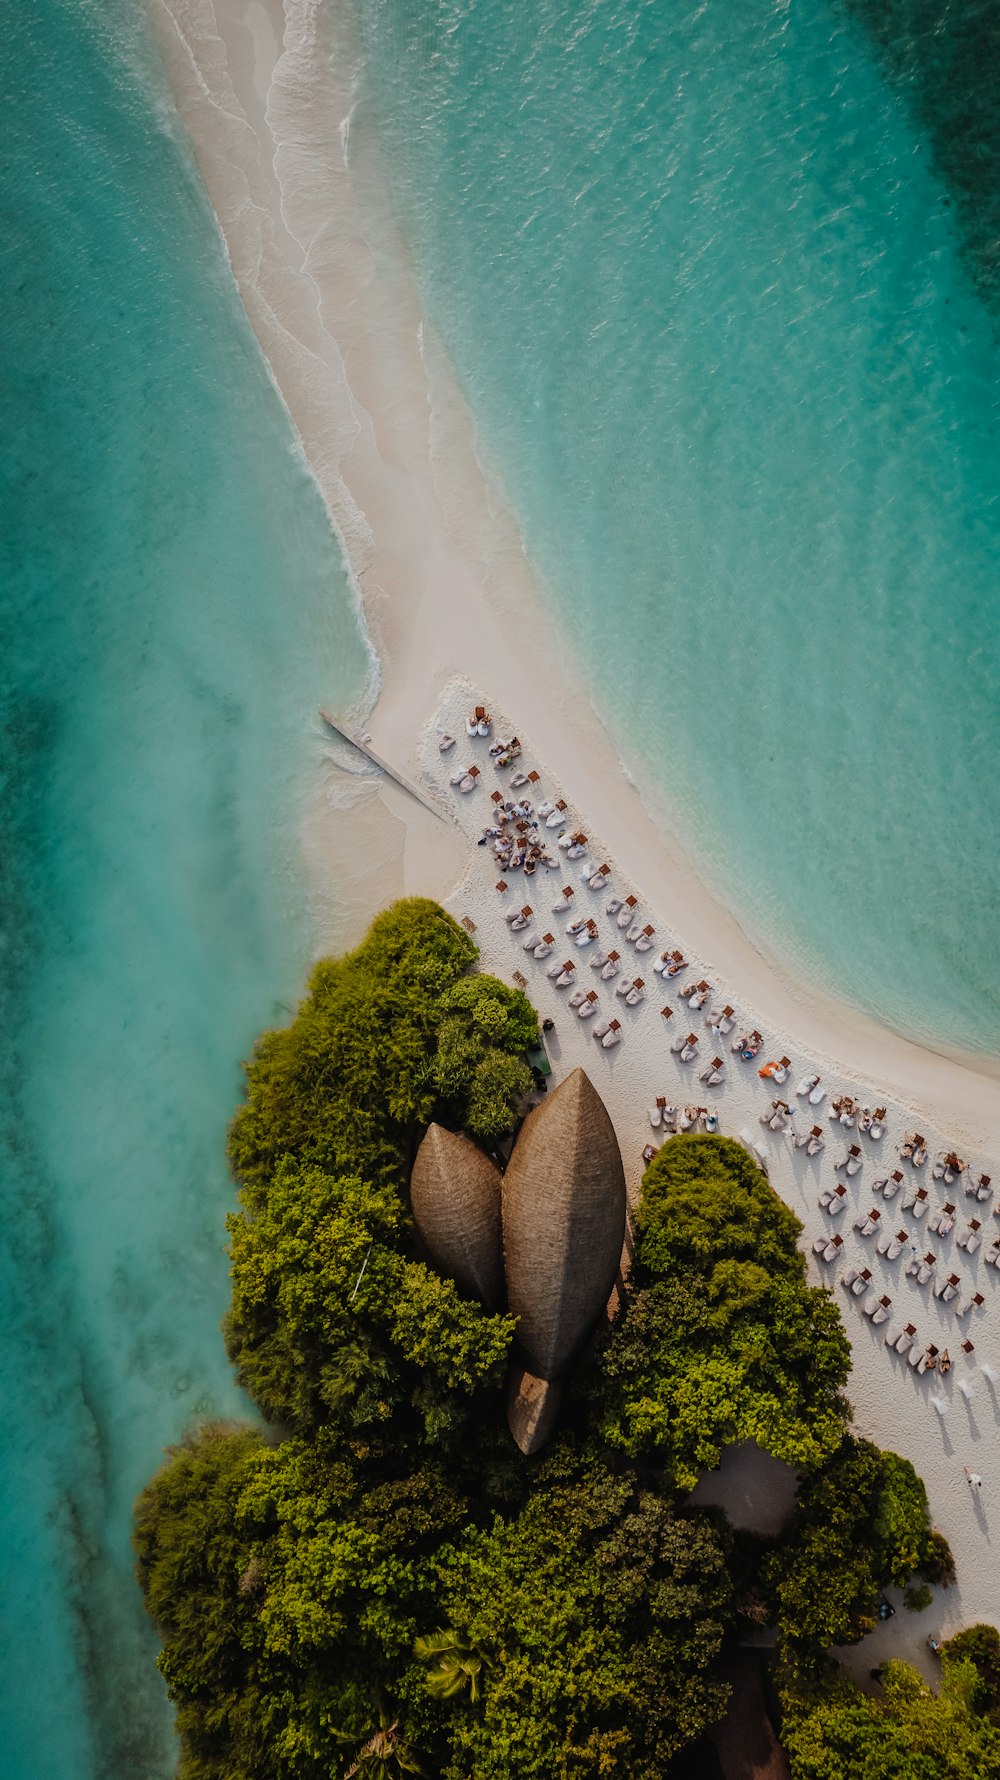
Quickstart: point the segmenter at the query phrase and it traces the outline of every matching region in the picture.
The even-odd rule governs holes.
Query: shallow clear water
[[[318,759],[314,707],[359,696],[370,662],[325,514],[244,320],[202,192],[176,141],[135,10],[43,0],[6,18],[3,73],[4,211],[2,654],[3,1093],[0,1319],[4,1439],[0,1473],[3,1615],[0,1627],[0,1774],[7,1780],[134,1780],[172,1772],[176,1754],[128,1548],[132,1497],[193,1416],[240,1413],[217,1328],[227,1300],[225,1126],[239,1092],[238,1058],[297,991],[310,946],[307,899],[297,850],[302,798]]]
[[[997,352],[992,322],[973,290],[948,189],[935,170],[929,134],[856,22],[826,0],[600,0],[508,1],[356,0],[366,61],[366,96],[425,295],[527,538],[625,754],[652,795],[664,790],[711,877],[754,934],[817,979],[897,1025],[939,1041],[1000,1051],[1000,951],[996,946],[1000,652]]]

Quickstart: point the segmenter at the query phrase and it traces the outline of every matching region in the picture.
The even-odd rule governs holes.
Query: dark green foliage
[[[462,1123],[470,1135],[491,1143],[510,1129],[515,1108],[532,1087],[532,1076],[522,1054],[538,1035],[537,1016],[524,995],[489,976],[466,976],[442,998],[434,1070],[435,1084],[442,1101],[438,1117],[447,1122]]]
[[[135,1537],[140,1582],[165,1644],[160,1659],[181,1732],[180,1780],[435,1780],[665,1780],[677,1752],[699,1740],[726,1704],[716,1662],[726,1626],[779,1616],[803,1777],[855,1773],[826,1764],[828,1744],[860,1750],[858,1774],[930,1775],[932,1770],[891,1766],[912,1730],[914,1749],[933,1748],[947,1711],[907,1695],[894,1718],[825,1683],[819,1647],[835,1636],[858,1636],[883,1581],[947,1575],[951,1553],[927,1525],[926,1497],[910,1465],[842,1436],[848,1349],[829,1294],[806,1287],[797,1222],[738,1146],[721,1139],[672,1139],[645,1175],[633,1282],[571,1409],[577,1423],[541,1461],[524,1461],[505,1431],[501,1382],[514,1324],[471,1301],[414,1256],[405,1184],[417,1142],[432,1117],[493,1142],[507,1130],[530,1079],[521,1053],[537,1032],[530,1004],[492,978],[471,975],[472,941],[435,904],[413,900],[391,908],[350,956],[318,965],[292,1025],[259,1041],[229,1144],[242,1208],[229,1219],[234,1294],[225,1334],[242,1382],[284,1436],[210,1427],[177,1448],[137,1502]],[[770,1554],[744,1536],[734,1556],[720,1517],[681,1507],[679,1498],[728,1442],[749,1437],[806,1472],[793,1541]],[[945,1661],[954,1746],[971,1750],[962,1703],[983,1681],[961,1655]],[[868,1739],[883,1768],[866,1767]]]
[[[846,1438],[832,1460],[820,1472],[806,1477],[800,1486],[793,1535],[764,1565],[764,1582],[776,1601],[779,1625],[788,1649],[806,1672],[814,1665],[816,1656],[831,1645],[854,1643],[876,1624],[877,1594],[889,1584],[904,1585],[921,1569],[932,1545],[925,1489],[909,1462],[863,1441]]]
[[[489,1656],[482,1704],[460,1687],[442,1704],[413,1697],[413,1716],[424,1721],[427,1745],[437,1747],[445,1731],[441,1780],[556,1780],[563,1776],[622,1774],[633,1780],[658,1780],[672,1754],[722,1713],[727,1690],[712,1673],[730,1602],[723,1541],[704,1515],[678,1515],[661,1496],[577,1453],[566,1440],[542,1464],[531,1496],[518,1519],[473,1532],[440,1553],[437,1564],[441,1601],[463,1647]]]
[[[967,1628],[950,1639],[942,1648],[942,1661],[947,1672],[948,1666],[957,1662],[971,1662],[976,1672],[977,1680],[973,1701],[976,1710],[988,1716],[995,1725],[1000,1725],[1000,1632],[992,1625],[978,1624]]]
[[[839,1445],[844,1424],[838,1392],[849,1374],[849,1350],[837,1311],[826,1292],[806,1285],[804,1261],[795,1246],[801,1226],[737,1143],[719,1138],[675,1137],[665,1144],[644,1175],[633,1271],[620,1322],[606,1345],[591,1396],[604,1438],[629,1454],[655,1454],[679,1487],[693,1487],[700,1469],[717,1465],[724,1445],[750,1438],[775,1457],[801,1468],[815,1468]]]
[[[401,1184],[418,1134],[434,1118],[445,1124],[464,1124],[471,1101],[479,1135],[494,1138],[510,1127],[513,1105],[531,1079],[523,1060],[504,1074],[499,1065],[514,1062],[537,1031],[537,1019],[525,997],[488,976],[466,977],[477,951],[466,932],[434,902],[412,897],[378,915],[362,945],[341,959],[323,959],[313,970],[306,995],[289,1027],[263,1034],[247,1067],[247,1101],[234,1118],[229,1137],[230,1160],[247,1204],[254,1208],[282,1157],[292,1157],[335,1175],[356,1175],[374,1184]],[[506,1084],[506,1101],[497,1085],[498,1074]]]
[[[932,1529],[928,1536],[925,1552],[921,1564],[921,1571],[926,1580],[934,1586],[947,1587],[954,1583],[956,1579],[954,1558],[947,1540],[939,1531]]]
[[[368,1445],[402,1410],[416,1411],[405,1420],[411,1439],[419,1421],[421,1437],[440,1440],[458,1421],[457,1401],[484,1384],[498,1384],[513,1332],[513,1322],[461,1297],[455,1285],[405,1255],[408,1220],[395,1189],[335,1178],[286,1160],[280,1163],[255,1213],[229,1217],[234,1295],[227,1323],[227,1342],[241,1381],[268,1417],[302,1433],[324,1422],[350,1443]]]
[[[922,1612],[932,1604],[933,1598],[932,1590],[925,1584],[907,1586],[904,1591],[903,1596],[904,1605],[908,1611],[917,1612]]]
[[[269,1447],[257,1432],[210,1430],[175,1451],[138,1501],[134,1539],[148,1607],[165,1636],[160,1665],[178,1709],[182,1780],[322,1780],[344,1772],[364,1744],[390,1723],[380,1702],[394,1674],[407,1662],[417,1628],[432,1608],[424,1583],[427,1555],[466,1518],[467,1505],[434,1464],[397,1481],[365,1487],[349,1464],[321,1462],[312,1448],[293,1441]]]
[[[880,1698],[866,1696],[845,1681],[835,1682],[817,1696],[805,1697],[788,1690],[783,1693],[783,1743],[790,1760],[792,1780],[993,1780],[1000,1775],[1000,1734],[970,1707],[976,1677],[971,1665],[962,1661],[946,1672],[940,1694],[936,1698],[916,1671],[900,1661],[884,1665]]]
[[[355,1442],[369,1442],[403,1405],[419,1418],[425,1437],[443,1437],[456,1423],[455,1400],[486,1382],[497,1384],[513,1325],[460,1298],[453,1285],[406,1257],[409,1233],[403,1198],[410,1158],[426,1122],[475,1120],[480,1134],[495,1138],[507,1129],[531,1076],[519,1055],[538,1029],[527,998],[488,976],[466,976],[476,951],[466,933],[433,902],[411,898],[378,916],[363,944],[341,960],[323,960],[313,971],[308,992],[289,1028],[263,1035],[247,1068],[248,1100],[232,1122],[229,1151],[244,1209],[228,1219],[233,1259],[233,1300],[226,1326],[228,1348],[243,1384],[269,1418],[302,1434],[326,1422]]]

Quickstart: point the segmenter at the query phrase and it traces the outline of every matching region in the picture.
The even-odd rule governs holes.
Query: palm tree
[[[358,1750],[354,1761],[344,1776],[344,1780],[360,1777],[364,1780],[398,1780],[402,1774],[422,1775],[422,1771],[411,1749],[399,1729],[399,1721],[387,1722],[385,1713],[380,1711],[380,1727]]]
[[[444,1700],[453,1698],[468,1688],[470,1701],[476,1703],[482,1696],[483,1680],[492,1663],[485,1651],[472,1643],[462,1632],[450,1628],[416,1638],[413,1650],[418,1660],[428,1665],[426,1684],[429,1692],[436,1698]]]

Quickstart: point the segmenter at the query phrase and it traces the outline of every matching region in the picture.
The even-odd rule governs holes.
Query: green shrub
[[[854,1643],[875,1627],[878,1593],[891,1583],[902,1587],[921,1569],[929,1549],[931,1533],[925,1489],[909,1462],[860,1439],[845,1438],[839,1450],[821,1471],[803,1479],[798,1492],[796,1515],[790,1538],[765,1564],[766,1585],[776,1603],[779,1627],[784,1640],[797,1651],[797,1660],[807,1669],[831,1645]]]
[[[941,1655],[945,1670],[955,1662],[971,1662],[976,1672],[977,1680],[974,1696],[975,1709],[989,1717],[994,1724],[1000,1725],[1000,1633],[994,1625],[976,1624],[961,1631],[942,1646]]]
[[[475,1652],[483,1664],[479,1697],[462,1684],[446,1695],[429,1687],[425,1665],[416,1663],[404,1689],[425,1746],[441,1753],[440,1780],[551,1780],[552,1775],[597,1776],[616,1774],[655,1780],[672,1754],[722,1714],[728,1691],[713,1671],[731,1602],[724,1543],[707,1516],[678,1513],[657,1493],[613,1472],[563,1439],[541,1463],[532,1493],[518,1517],[472,1531],[441,1551],[436,1564],[443,1613],[461,1650]]]
[[[903,1597],[904,1605],[908,1611],[917,1612],[922,1612],[932,1604],[933,1598],[932,1590],[925,1583],[918,1586],[909,1586],[904,1591]]]
[[[240,1380],[268,1418],[302,1434],[322,1424],[349,1444],[370,1446],[383,1432],[393,1441],[443,1438],[462,1427],[464,1399],[484,1385],[499,1385],[515,1322],[462,1297],[455,1284],[405,1255],[410,1223],[395,1189],[327,1175],[286,1160],[279,1164],[256,1210],[229,1216],[233,1289],[226,1329],[227,1346]]]
[[[677,1137],[665,1144],[644,1175],[632,1272],[619,1317],[600,1359],[589,1397],[604,1439],[627,1454],[655,1456],[679,1488],[692,1488],[701,1468],[717,1466],[725,1445],[751,1438],[772,1455],[802,1469],[816,1468],[839,1445],[843,1430],[843,1405],[839,1393],[849,1371],[849,1349],[837,1310],[826,1291],[806,1285],[804,1261],[795,1244],[801,1227],[739,1145],[726,1139]]]
[[[433,1119],[456,1126],[465,1123],[471,1099],[481,1135],[494,1138],[509,1128],[516,1103],[531,1082],[524,1060],[510,1068],[537,1030],[537,1019],[525,997],[489,976],[467,976],[477,951],[467,933],[434,902],[412,897],[377,916],[364,942],[349,955],[319,962],[310,976],[308,990],[289,1027],[262,1035],[246,1068],[248,1098],[233,1120],[229,1140],[230,1161],[248,1207],[258,1204],[281,1158],[291,1157],[331,1174],[402,1187],[419,1133]],[[478,1074],[484,1063],[495,1065],[486,1085]]]
[[[957,1664],[936,1698],[917,1671],[902,1662],[887,1662],[882,1669],[882,1697],[866,1696],[841,1677],[818,1691],[800,1693],[786,1685],[782,1693],[783,1739],[793,1780],[995,1780],[1000,1774],[1000,1733],[971,1711],[970,1694],[975,1685],[975,1670],[965,1661]]]
[[[957,1580],[953,1554],[945,1536],[935,1529],[931,1529],[927,1538],[926,1547],[921,1564],[921,1571],[928,1582],[935,1586],[944,1587],[952,1585]]]

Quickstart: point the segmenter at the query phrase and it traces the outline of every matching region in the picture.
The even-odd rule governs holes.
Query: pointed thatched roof
[[[504,1292],[501,1230],[501,1175],[493,1163],[467,1138],[433,1124],[428,1129],[417,1152],[411,1176],[411,1207],[416,1227],[436,1267],[492,1309],[503,1304]]]
[[[618,1144],[607,1109],[583,1070],[577,1069],[526,1118],[503,1182],[503,1242],[509,1306],[519,1319],[517,1339],[532,1371],[545,1380],[555,1377],[569,1364],[602,1313],[617,1274],[624,1236],[626,1205],[624,1174]]]
[[[526,1456],[531,1456],[545,1445],[554,1431],[563,1392],[562,1382],[541,1379],[515,1362],[508,1375],[506,1404],[508,1425],[515,1443]]]

